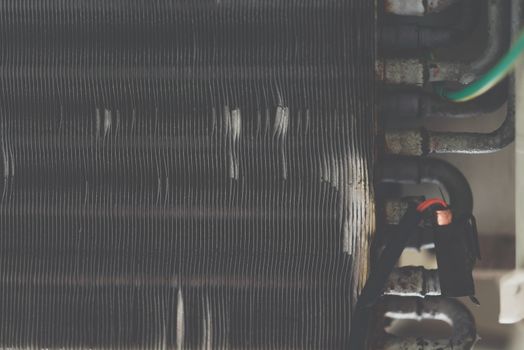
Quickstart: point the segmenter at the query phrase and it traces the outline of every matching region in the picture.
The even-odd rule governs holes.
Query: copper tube
[[[445,226],[450,225],[453,219],[453,214],[451,210],[449,209],[445,209],[443,210],[437,210],[435,213],[437,221],[438,226]]]

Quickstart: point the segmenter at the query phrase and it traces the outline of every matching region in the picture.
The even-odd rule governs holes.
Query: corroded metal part
[[[460,1],[461,0],[385,0],[384,3],[385,11],[392,14],[410,16],[423,16],[428,14],[440,12],[446,9],[452,5]]]
[[[409,205],[409,201],[400,199],[398,200],[390,200],[386,201],[384,206],[386,219],[386,223],[393,225],[398,225],[401,219],[407,211]]]
[[[425,66],[427,70],[428,74],[428,82],[454,81],[461,81],[462,77],[470,70],[470,65],[464,63],[458,62],[435,62],[437,61],[429,63]]]
[[[414,156],[421,156],[426,154],[425,149],[427,146],[427,138],[423,129],[390,129],[385,132],[385,152],[388,154]]]
[[[384,303],[385,317],[393,319],[409,319],[416,320],[431,319],[444,321],[452,327],[452,336],[448,339],[430,340],[422,338],[399,338],[385,332],[371,345],[371,349],[392,350],[468,350],[472,348],[477,340],[476,328],[473,316],[467,308],[457,300],[440,297],[429,297],[424,299],[404,297],[386,297]]]
[[[390,129],[385,132],[385,152],[388,154],[398,155],[419,156],[425,155],[424,147],[427,143],[427,139],[423,136],[422,129]]]
[[[425,4],[423,0],[384,0],[384,10],[388,13],[399,15],[412,16],[423,16],[426,12],[426,8]]]
[[[389,199],[385,201],[384,209],[385,213],[386,223],[392,225],[397,225],[406,212],[410,203],[418,205],[425,200],[425,196],[408,196],[398,199]]]
[[[403,84],[416,85],[420,86],[424,85],[427,68],[425,64],[420,59],[383,59],[381,60],[377,60],[376,67],[376,73],[377,79],[388,84]]]
[[[412,296],[418,297],[433,296],[439,296],[441,293],[438,270],[428,270],[421,266],[409,266],[398,268],[393,270],[386,285],[383,295]]]

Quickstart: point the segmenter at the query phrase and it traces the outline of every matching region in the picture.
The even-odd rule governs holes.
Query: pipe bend
[[[380,181],[386,183],[420,184],[425,183],[435,184],[444,188],[449,195],[450,203],[454,210],[457,216],[467,215],[472,213],[473,207],[473,197],[471,189],[468,182],[462,173],[448,162],[435,158],[399,157],[384,159]]]
[[[492,153],[500,150],[508,146],[514,141],[515,135],[515,108],[516,103],[515,94],[515,78],[512,74],[508,79],[508,93],[506,118],[500,127],[494,131],[489,133],[465,132],[443,132],[429,131],[425,129],[413,130],[387,130],[385,134],[385,147],[388,154],[411,156],[420,156],[430,154],[444,154],[448,153],[463,154],[479,154]]]
[[[491,133],[471,133],[439,132],[427,131],[427,149],[428,153],[453,153],[476,154],[491,153],[502,149],[513,143],[515,136],[515,106],[516,104],[514,86],[514,77],[511,77],[508,97],[506,117],[504,121],[500,127]]]
[[[464,63],[456,62],[428,62],[429,82],[452,81],[456,81],[464,84],[468,84],[476,80],[489,69],[496,64],[499,59],[504,55],[510,43],[511,32],[510,23],[511,10],[509,1],[505,0],[487,0],[487,39],[482,53],[473,61]]]
[[[393,91],[385,91],[380,104],[380,114],[388,119],[397,120],[407,120],[433,118],[448,118],[453,119],[474,117],[479,115],[491,113],[495,112],[501,109],[508,100],[508,82],[507,79],[501,83],[484,95],[475,100],[462,103],[451,102],[419,89],[400,89]]]
[[[412,319],[416,320],[427,319],[432,319],[441,320],[449,324],[452,329],[452,334],[450,338],[437,340],[427,341],[421,338],[399,338],[386,333],[382,336],[386,339],[383,340],[381,349],[422,349],[428,350],[445,349],[464,350],[471,349],[477,341],[477,333],[474,318],[470,311],[459,301],[455,299],[440,297],[428,297],[424,299],[413,297],[387,297],[384,301],[385,316],[394,319]]]

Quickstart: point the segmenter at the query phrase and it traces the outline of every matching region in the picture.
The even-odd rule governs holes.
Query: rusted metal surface
[[[452,327],[452,336],[448,339],[442,339],[432,340],[421,338],[401,338],[388,334],[384,331],[382,335],[376,337],[374,344],[371,344],[370,349],[383,350],[470,350],[478,339],[474,319],[469,310],[461,303],[457,300],[440,297],[429,297],[424,299],[404,297],[389,297],[385,299],[383,308],[385,318],[398,319],[409,319],[416,320],[431,319],[444,321]]]
[[[403,217],[407,210],[409,205],[409,200],[403,200],[399,199],[397,200],[389,200],[385,202],[384,210],[387,223],[393,225],[399,224],[401,218]]]
[[[399,15],[414,16],[423,16],[426,12],[426,8],[424,0],[384,0],[384,8],[387,13]]]
[[[381,60],[377,60],[376,69],[376,73],[377,79],[386,83],[387,84],[405,84],[421,86],[425,84],[426,67],[422,60],[416,59],[383,59]]]
[[[385,132],[385,150],[386,154],[413,156],[421,156],[426,154],[427,138],[423,129],[412,129],[408,130],[400,129],[390,129]]]
[[[398,199],[389,199],[385,201],[384,209],[386,221],[388,224],[393,225],[399,224],[400,220],[406,212],[410,203],[413,203],[417,205],[422,202],[426,198],[423,196],[409,196]]]
[[[446,9],[452,5],[460,1],[461,0],[385,0],[384,5],[385,11],[392,14],[408,16],[423,16],[428,14],[440,12]]]
[[[428,78],[428,82],[455,81],[460,81],[465,74],[470,71],[470,67],[468,64],[457,62],[428,62],[425,66],[427,70]]]
[[[390,129],[385,132],[385,152],[388,154],[410,156],[421,156],[427,153],[424,148],[426,148],[428,143],[427,138],[422,128],[420,129]]]
[[[408,266],[399,268],[393,270],[385,287],[384,291],[384,295],[409,296],[419,297],[432,296],[439,296],[441,293],[438,270],[428,270],[421,266]]]

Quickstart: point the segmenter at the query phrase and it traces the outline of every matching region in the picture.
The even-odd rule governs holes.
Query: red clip
[[[424,201],[417,206],[417,211],[421,213],[425,211],[429,208],[434,205],[440,205],[444,208],[448,208],[448,204],[442,199],[438,198],[433,198]]]

